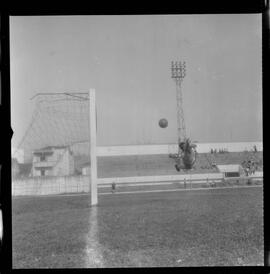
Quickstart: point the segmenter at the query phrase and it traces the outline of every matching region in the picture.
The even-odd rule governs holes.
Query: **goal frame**
[[[89,148],[90,150],[90,177],[90,195],[91,205],[93,206],[98,204],[98,199],[97,186],[98,182],[97,177],[97,145],[96,138],[97,140],[97,135],[96,128],[97,130],[96,109],[96,102],[95,89],[90,89],[89,92],[89,116],[90,144]]]

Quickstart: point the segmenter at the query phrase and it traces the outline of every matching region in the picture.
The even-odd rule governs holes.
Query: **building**
[[[73,175],[75,170],[74,165],[74,160],[72,152],[68,146],[51,146],[41,149],[33,151],[33,157],[32,176],[64,176]]]
[[[225,165],[217,165],[219,172],[223,173],[225,177],[239,177],[244,175],[244,171],[241,165],[235,164],[229,164]]]

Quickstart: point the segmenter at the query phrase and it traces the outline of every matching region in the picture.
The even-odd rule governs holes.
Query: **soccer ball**
[[[159,120],[159,126],[162,128],[166,128],[168,125],[168,121],[164,118],[163,118]]]

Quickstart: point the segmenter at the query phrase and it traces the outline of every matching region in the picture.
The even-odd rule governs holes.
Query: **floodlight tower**
[[[176,90],[177,110],[177,118],[178,138],[178,144],[185,141],[186,139],[186,132],[184,116],[183,105],[182,87],[181,87],[184,76],[185,78],[186,72],[186,65],[184,60],[184,62],[178,61],[172,61],[171,64],[171,78],[175,80],[176,86]],[[178,154],[180,155],[181,151],[179,146]]]

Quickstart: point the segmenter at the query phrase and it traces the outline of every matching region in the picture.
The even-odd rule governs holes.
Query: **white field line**
[[[237,186],[219,187],[199,188],[178,189],[158,190],[135,191],[124,192],[106,193],[98,193],[99,196],[105,195],[109,195],[128,194],[149,193],[171,192],[175,192],[192,191],[206,190],[225,189],[235,189],[250,188],[254,188],[263,187],[263,185],[252,185],[250,186]],[[34,196],[14,196],[11,198],[35,198],[35,199],[51,197],[61,197],[78,196],[82,196],[89,195],[89,193],[71,193],[69,194],[58,194]]]
[[[88,235],[87,233],[86,237],[86,241],[85,239],[86,244],[85,251],[85,267],[88,268],[95,268],[104,267],[104,260],[102,251],[101,246],[99,242],[98,225],[98,216],[97,209],[96,207],[92,207],[90,211],[88,223],[89,227]]]

